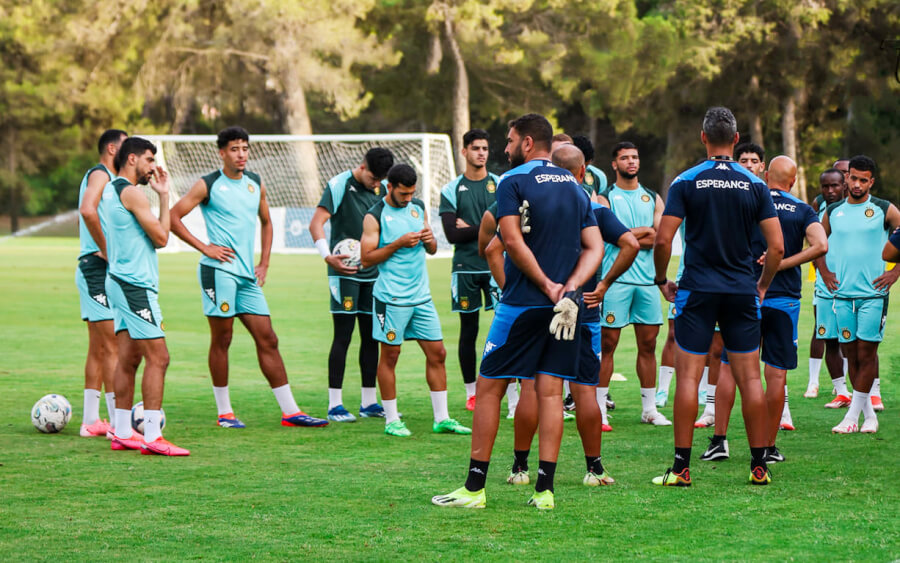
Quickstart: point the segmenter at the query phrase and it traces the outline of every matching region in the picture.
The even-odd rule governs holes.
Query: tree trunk
[[[282,102],[285,110],[288,133],[292,135],[312,135],[312,128],[304,88],[301,79],[299,68],[295,65],[289,63],[281,66],[280,72],[283,89]],[[300,197],[296,200],[297,195],[291,194],[284,194],[273,202],[270,199],[270,204],[278,204],[315,205],[322,191],[323,186],[319,176],[315,144],[311,142],[293,143],[300,180]]]
[[[17,172],[16,151],[17,145],[15,128],[7,128],[7,137],[8,145],[10,148],[9,153],[8,167],[10,182],[10,203],[9,207],[10,217],[10,229],[12,233],[18,232],[19,227],[20,187]]]
[[[797,120],[796,116],[797,106],[803,101],[803,91],[801,87],[795,87],[792,91],[785,99],[783,104],[782,125],[782,130],[783,148],[784,154],[794,160],[797,165],[797,179],[796,184],[798,197],[803,201],[807,201],[807,195],[805,173],[802,163],[799,157],[799,146],[797,132]]]
[[[759,76],[753,75],[750,82],[751,100],[750,123],[750,140],[755,143],[764,147],[761,117],[759,110]]]
[[[457,172],[462,173],[465,169],[465,161],[461,154],[463,136],[470,128],[469,97],[469,85],[465,63],[455,36],[452,19],[449,8],[445,8],[444,31],[450,50],[451,55],[456,71],[453,96],[452,111],[453,124],[452,129],[452,141]]]
[[[663,181],[659,188],[658,192],[663,199],[666,199],[669,186],[678,173],[678,159],[677,148],[679,145],[678,141],[679,123],[678,117],[672,117],[667,127],[667,140],[663,173],[664,173]]]

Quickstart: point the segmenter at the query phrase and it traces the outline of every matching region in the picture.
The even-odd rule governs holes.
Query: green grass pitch
[[[603,461],[618,483],[594,490],[581,486],[585,459],[573,423],[567,423],[556,481],[557,509],[543,514],[524,506],[532,490],[504,484],[512,455],[512,423],[503,419],[487,484],[488,508],[476,511],[441,509],[430,505],[430,496],[462,486],[468,462],[468,437],[432,434],[423,356],[414,344],[405,345],[398,370],[399,405],[414,436],[408,440],[384,436],[380,419],[310,430],[280,427],[278,407],[257,367],[251,339],[238,327],[231,351],[232,403],[249,428],[234,432],[215,427],[215,408],[206,363],[208,329],[200,308],[195,254],[161,254],[161,302],[172,361],[166,383],[167,438],[192,450],[190,458],[174,459],[110,451],[107,440],[79,438],[86,331],[80,319],[74,279],[76,240],[36,238],[0,242],[2,303],[0,321],[0,560],[250,560],[585,560],[590,557],[701,560],[896,560],[900,555],[900,397],[895,376],[900,370],[900,308],[893,302],[880,358],[885,409],[878,435],[833,436],[829,431],[843,413],[823,409],[831,388],[823,366],[821,398],[803,400],[811,319],[808,296],[803,302],[799,369],[789,374],[791,407],[797,430],[778,439],[788,462],[774,466],[771,487],[749,487],[749,453],[737,407],[729,436],[733,459],[715,464],[698,461],[710,430],[695,432],[692,489],[654,489],[649,481],[671,463],[672,429],[641,426],[633,334],[624,333],[616,367],[629,381],[613,384],[615,431],[604,436]],[[301,408],[323,417],[327,407],[326,364],[331,335],[324,266],[317,257],[275,255],[265,289],[293,389]],[[431,281],[446,338],[451,415],[470,424],[456,356],[457,317],[449,312],[449,260],[430,260]],[[42,435],[31,426],[28,414],[33,402],[50,391],[66,395],[74,407],[73,419],[60,435]],[[345,403],[352,412],[359,403],[359,375],[351,366],[345,384]],[[482,314],[482,340],[491,319]],[[531,458],[533,476],[537,461],[536,443]]]

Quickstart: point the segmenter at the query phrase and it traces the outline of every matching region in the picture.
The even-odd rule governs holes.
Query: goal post
[[[274,230],[273,253],[315,252],[315,247],[307,228],[327,181],[341,172],[355,168],[363,161],[366,151],[379,145],[392,151],[396,163],[407,163],[416,170],[418,177],[416,196],[422,199],[429,211],[430,222],[441,251],[447,251],[451,248],[444,235],[438,212],[441,188],[457,176],[449,136],[442,134],[418,133],[391,133],[387,134],[298,135],[251,135],[248,169],[260,175],[265,186]],[[141,135],[157,145],[157,162],[169,171],[171,184],[170,205],[184,195],[197,180],[221,166],[215,135]],[[207,240],[205,226],[199,209],[194,209],[184,220],[189,229],[202,240]],[[165,250],[172,251],[186,250],[191,248],[172,235]],[[153,207],[159,205],[152,190],[148,190]],[[330,226],[326,222],[326,237]],[[257,235],[257,250],[261,240]]]

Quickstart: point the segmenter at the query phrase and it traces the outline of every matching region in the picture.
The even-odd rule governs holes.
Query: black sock
[[[378,358],[379,352],[379,344],[372,336],[372,315],[362,314],[357,315],[360,339],[359,355],[358,359],[361,373],[362,387],[369,388],[376,387]]]
[[[328,384],[329,388],[338,389],[342,388],[345,370],[346,356],[350,345],[354,327],[354,317],[351,315],[333,314],[333,339],[329,355],[328,364]]]
[[[522,471],[528,471],[528,459],[530,450],[514,450],[514,462],[512,471],[515,473]]]
[[[484,488],[489,464],[489,461],[478,461],[474,459],[470,459],[470,465],[465,487],[469,492],[475,492]]]
[[[675,454],[672,469],[674,473],[681,473],[684,469],[689,467],[691,455],[691,447],[683,448],[675,447]]]
[[[719,444],[723,443],[726,439],[726,435],[718,435],[714,434],[712,437],[712,444]]]
[[[757,467],[768,468],[765,459],[767,447],[759,447],[757,448],[751,447],[751,470]]]
[[[458,348],[458,358],[460,363],[460,367],[464,383],[475,383],[477,374],[476,371],[476,364],[477,360],[476,351],[476,344],[479,326],[479,314],[477,311],[470,313],[460,313],[460,332]]]
[[[585,456],[586,463],[588,472],[592,472],[598,475],[602,475],[604,471],[601,460],[601,456]]]
[[[535,492],[541,492],[548,489],[553,493],[553,482],[557,463],[541,460],[539,460],[539,466],[537,482],[535,489]]]

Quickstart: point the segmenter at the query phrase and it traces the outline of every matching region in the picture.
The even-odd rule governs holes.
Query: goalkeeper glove
[[[520,225],[522,233],[525,234],[530,233],[531,228],[530,221],[530,216],[529,203],[527,200],[523,200],[522,204],[519,208],[520,218]]]
[[[579,290],[566,292],[554,307],[555,314],[551,321],[549,329],[550,333],[554,335],[557,340],[574,340],[579,308],[583,293]]]

